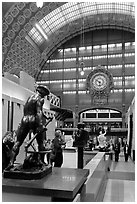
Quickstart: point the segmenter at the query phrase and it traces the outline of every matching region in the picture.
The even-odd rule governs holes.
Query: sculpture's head
[[[37,90],[42,97],[47,96],[51,93],[50,92],[49,89],[45,86],[39,86],[36,88],[36,92]]]

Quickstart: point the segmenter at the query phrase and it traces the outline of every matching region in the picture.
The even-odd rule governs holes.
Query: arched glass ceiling
[[[42,19],[32,28],[28,34],[33,40],[37,45],[41,45],[44,41],[49,39],[51,35],[61,28],[67,24],[69,24],[78,19],[94,15],[102,14],[107,13],[121,14],[128,15],[132,16],[134,19],[135,11],[134,2],[127,2],[129,3],[123,2],[117,3],[113,2],[107,3],[101,2],[103,3],[93,2],[69,2],[71,3],[67,3],[51,12]]]

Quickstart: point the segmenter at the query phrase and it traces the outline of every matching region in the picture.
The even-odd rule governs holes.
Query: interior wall
[[[13,82],[3,77],[2,78],[2,93],[10,97],[12,97],[25,102],[28,98],[31,95],[35,93],[30,90],[21,86],[20,85]]]
[[[89,108],[94,105],[93,98],[90,94],[86,93],[87,87],[86,80],[87,76],[91,73],[92,68],[100,65],[108,67],[108,71],[113,75],[114,83],[114,91],[112,91],[107,100],[105,97],[103,106],[122,110],[122,103],[125,104],[125,110],[127,110],[135,94],[134,90],[128,90],[130,89],[134,89],[134,82],[135,68],[130,66],[130,64],[135,64],[134,46],[132,46],[127,48],[123,45],[128,42],[135,42],[135,37],[134,33],[128,32],[123,30],[113,29],[104,29],[100,30],[96,30],[88,32],[84,34],[84,46],[109,45],[109,48],[97,48],[92,50],[90,47],[84,50],[77,49],[81,44],[81,34],[69,40],[60,46],[60,49],[64,49],[62,51],[56,50],[50,58],[48,63],[42,69],[47,72],[41,72],[38,77],[38,81],[46,81],[45,85],[46,84],[54,94],[60,97],[61,99],[62,108],[67,108],[75,111],[75,106],[78,105],[80,111],[85,108]],[[77,70],[80,56],[87,57],[84,61],[84,65],[85,73],[82,77]],[[116,44],[123,43],[121,48],[116,46],[114,49],[110,49],[110,44]],[[122,80],[125,81],[125,83],[122,88]],[[67,48],[75,48],[76,50],[69,49],[66,51]],[[133,55],[128,56],[127,53],[132,53]],[[105,56],[104,59],[101,55]],[[124,57],[120,57],[119,54],[122,56]],[[78,56],[78,61],[76,60]],[[121,79],[122,76],[124,79]],[[122,65],[119,67],[117,66]]]
[[[14,98],[11,98],[12,104],[13,104],[12,107],[13,108],[12,113],[13,111],[12,116],[13,114],[12,120],[13,124],[12,125],[12,129],[15,130],[17,129],[19,124],[21,121],[23,114],[24,102],[22,101],[20,101]]]
[[[2,136],[4,136],[4,134],[8,131],[9,117],[9,112],[8,114],[9,107],[10,97],[6,95],[3,94],[2,97]]]
[[[132,101],[132,102],[128,110],[126,115],[127,119],[128,131],[127,142],[129,145],[130,137],[130,117],[132,114],[133,125],[132,140],[132,146],[131,153],[131,157],[133,157],[133,153],[135,150],[135,97]]]
[[[20,85],[34,92],[35,89],[34,86],[35,81],[34,78],[29,75],[25,72],[24,71],[20,71]]]

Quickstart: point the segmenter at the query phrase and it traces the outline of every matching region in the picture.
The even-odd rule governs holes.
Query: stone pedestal
[[[52,168],[49,164],[49,166],[44,165],[41,167],[35,167],[28,169],[23,169],[23,165],[21,164],[15,166],[9,170],[4,170],[3,175],[4,178],[16,179],[25,180],[33,180],[40,179],[44,177],[50,173],[52,172]]]

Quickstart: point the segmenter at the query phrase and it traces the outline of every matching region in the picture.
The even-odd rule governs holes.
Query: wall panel
[[[89,94],[82,94],[80,95],[79,93],[79,104],[82,105],[91,104],[91,95]]]
[[[6,96],[7,95],[2,94],[2,137],[3,137],[5,133],[9,130],[9,116],[10,112],[9,114],[10,102],[10,97]]]
[[[62,61],[58,62],[50,62],[50,69],[61,68],[62,68]]]
[[[73,79],[74,78],[75,80],[76,76],[76,71],[71,71],[67,72],[64,72],[64,79]]]
[[[76,66],[76,59],[75,57],[73,61],[64,61],[64,68],[75,68]]]
[[[68,91],[72,90],[75,91],[76,87],[76,82],[67,82],[69,83],[65,82],[63,85],[63,90],[65,91],[70,90]]]
[[[130,76],[128,75],[133,76],[135,75],[135,68],[127,67],[125,69],[125,75]]]
[[[50,75],[50,80],[62,80],[63,76],[63,72],[51,72]]]
[[[20,102],[15,99],[13,101],[13,120],[12,118],[13,122],[13,130],[16,130],[18,127],[19,123],[20,123],[23,116],[23,108],[24,106],[22,101],[20,101]]]
[[[125,57],[125,62],[126,64],[130,64],[131,62],[131,64],[134,63],[135,63],[135,56],[131,56],[129,57]]]
[[[51,91],[52,89],[52,93],[55,93],[57,91],[61,91],[62,89],[62,83],[51,83],[50,86]]]
[[[115,69],[111,68],[109,69],[108,69],[111,73],[113,77],[115,76],[119,77],[120,76],[122,72],[122,68],[117,68]]]
[[[75,105],[76,101],[75,103],[76,99],[76,94],[64,94],[63,97],[63,102],[67,107],[67,105],[70,106],[70,104]]]

